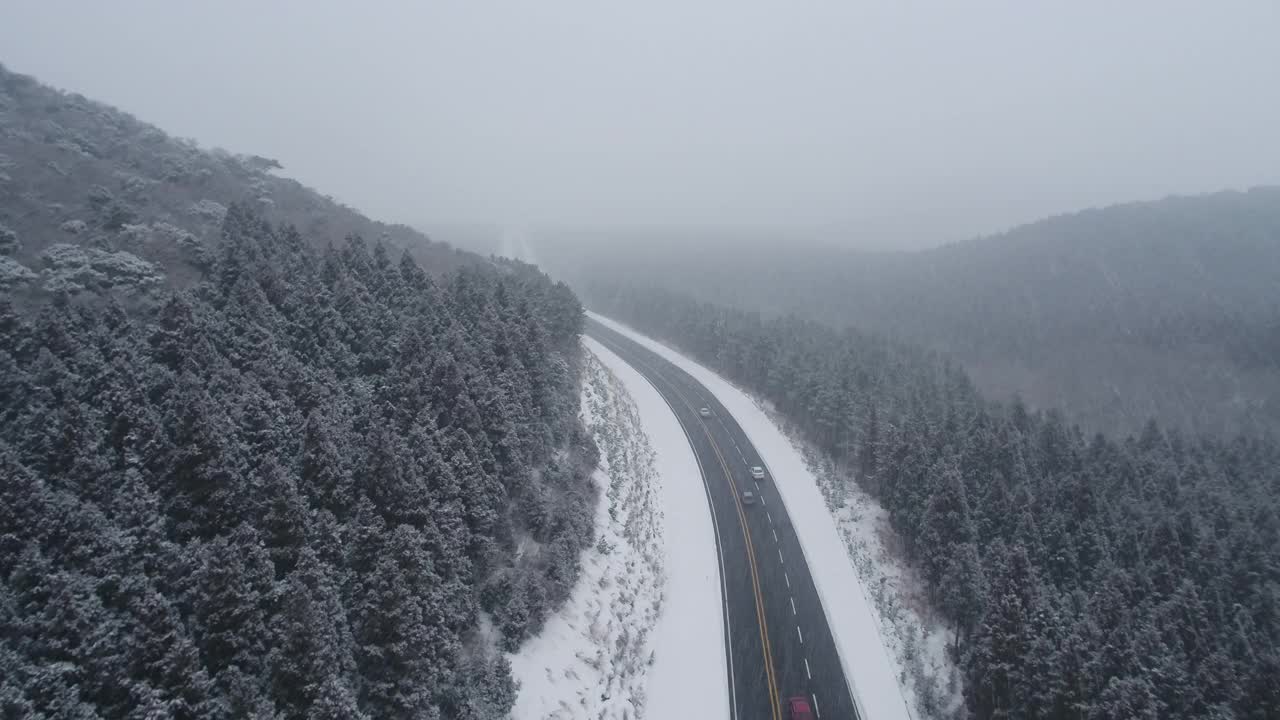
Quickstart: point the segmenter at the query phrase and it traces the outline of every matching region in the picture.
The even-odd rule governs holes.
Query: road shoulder
[[[708,501],[694,453],[676,417],[658,392],[638,371],[596,341],[586,337],[583,344],[619,381],[634,405],[639,426],[653,453],[654,482],[665,531],[663,539],[665,580],[661,615],[652,633],[653,664],[648,673],[645,718],[695,717],[729,717],[728,674],[723,626],[724,610],[714,532]]]

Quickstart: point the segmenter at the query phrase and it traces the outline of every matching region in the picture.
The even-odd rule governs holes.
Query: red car
[[[789,716],[790,720],[814,720],[814,716],[808,699],[802,696],[788,698],[787,704],[790,714]]]

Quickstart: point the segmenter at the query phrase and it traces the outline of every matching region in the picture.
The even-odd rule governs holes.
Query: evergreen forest
[[[506,714],[516,690],[501,654],[537,630],[549,610],[565,599],[577,575],[579,551],[592,539],[594,449],[577,419],[578,336],[582,310],[569,290],[527,267],[464,268],[441,283],[431,279],[407,253],[394,260],[381,243],[369,247],[359,236],[317,252],[292,227],[272,227],[248,209],[231,206],[203,282],[158,298],[72,295],[4,300],[0,307],[0,684],[0,713],[7,717],[447,717],[488,719]],[[491,647],[477,632],[482,611],[492,619],[500,647]]]
[[[943,355],[855,330],[841,330],[793,316],[763,318],[757,313],[725,308],[649,287],[597,283],[584,295],[594,308],[673,345],[771,404],[883,504],[904,543],[907,560],[922,569],[930,595],[954,631],[953,653],[963,672],[967,707],[974,717],[1065,718],[1275,718],[1280,712],[1280,501],[1280,445],[1259,438],[1198,436],[1163,428],[1153,420],[1132,436],[1086,435],[1057,411],[1031,412],[1019,399],[1002,405],[983,400],[960,366]]]

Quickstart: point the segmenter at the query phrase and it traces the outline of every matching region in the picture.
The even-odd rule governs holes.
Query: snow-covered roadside
[[[581,413],[602,453],[601,466],[593,476],[602,490],[596,516],[597,543],[584,552],[582,574],[566,606],[550,618],[541,634],[525,643],[510,659],[519,688],[513,716],[517,720],[634,719],[676,717],[726,717],[728,713],[727,682],[720,693],[705,678],[725,678],[720,587],[711,520],[692,451],[674,416],[653,387],[627,364],[591,340],[587,340]]]
[[[654,664],[649,673],[647,718],[728,718],[729,704],[721,584],[710,508],[694,453],[673,412],[655,389],[639,372],[595,341],[586,338],[583,343],[619,379],[635,404],[643,431],[654,450],[653,462],[661,489],[661,508],[665,533],[663,542],[667,583],[664,596],[663,611],[653,635]]]
[[[666,346],[606,317],[590,312],[591,317],[645,345],[685,370],[704,385],[733,415],[762,456],[794,524],[836,642],[846,674],[852,684],[864,716],[882,720],[913,717],[899,681],[904,675],[902,666],[890,652],[884,639],[872,596],[860,581],[835,518],[830,512],[819,485],[801,453],[769,417],[764,408],[749,395],[711,371]]]
[[[516,720],[643,718],[648,676],[654,653],[652,631],[662,611],[664,585],[663,522],[659,505],[660,480],[655,471],[652,450],[640,428],[640,419],[624,387],[594,356],[586,352],[580,413],[601,451],[601,466],[592,474],[601,491],[596,511],[596,544],[583,552],[581,577],[564,607],[548,619],[543,631],[509,657],[519,687],[512,715]]]

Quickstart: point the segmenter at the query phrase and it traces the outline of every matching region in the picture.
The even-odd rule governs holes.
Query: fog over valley
[[[1273,2],[1022,3],[985,0],[931,5],[711,1],[607,4],[577,0],[537,4],[271,2],[231,1],[223,4],[8,2],[0,37],[7,66],[122,107],[182,137],[281,160],[287,173],[379,219],[429,226],[444,223],[769,230],[830,243],[912,247],[958,240],[1083,207],[1280,182],[1280,96],[1273,90],[1280,8]]]

